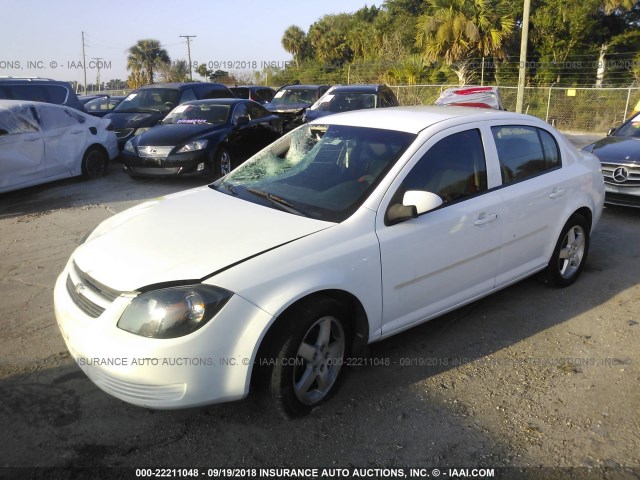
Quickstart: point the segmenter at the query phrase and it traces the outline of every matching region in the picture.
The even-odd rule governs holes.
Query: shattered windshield
[[[213,189],[256,203],[321,220],[340,222],[347,218],[361,205],[377,184],[415,138],[415,135],[404,132],[350,126],[309,124],[289,133],[256,155],[225,177],[212,184]]]

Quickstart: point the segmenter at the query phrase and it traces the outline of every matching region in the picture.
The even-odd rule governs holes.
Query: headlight
[[[188,152],[205,149],[207,147],[208,141],[206,140],[199,140],[187,144],[183,146],[176,151],[176,153],[183,153]]]
[[[125,143],[124,150],[125,151],[135,154],[135,150],[133,146],[132,140],[129,140]]]
[[[150,127],[145,127],[141,128],[135,129],[133,136],[138,136],[144,133],[149,130],[150,130]]]
[[[122,315],[117,324],[119,328],[134,334],[154,338],[175,338],[189,334],[205,325],[215,314],[219,312],[233,294],[224,289],[207,285],[192,285],[162,289],[144,293],[133,299]]]

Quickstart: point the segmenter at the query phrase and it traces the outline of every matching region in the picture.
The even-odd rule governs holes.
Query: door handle
[[[566,189],[557,187],[555,188],[554,188],[549,196],[551,198],[556,198],[561,196],[564,195]]]
[[[492,213],[488,214],[482,213],[484,214],[480,214],[478,218],[474,223],[475,226],[481,226],[496,220],[498,218],[498,214],[496,213]]]

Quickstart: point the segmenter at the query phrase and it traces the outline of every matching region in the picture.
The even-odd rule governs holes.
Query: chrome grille
[[[605,183],[622,187],[633,187],[640,186],[640,164],[632,163],[621,163],[601,162],[601,168]],[[620,181],[614,178],[615,174],[618,169],[625,169],[627,174],[626,180]]]
[[[77,268],[75,261],[69,270],[69,275],[66,284],[67,290],[74,303],[84,312],[93,318],[100,316],[104,311],[121,293],[105,286]]]
[[[76,289],[76,287],[73,282],[69,275],[67,279],[66,286],[67,290],[70,296],[73,301],[84,313],[93,318],[97,318],[103,313],[105,309],[93,303],[80,293],[81,289],[80,288]]]
[[[166,158],[170,153],[174,146],[143,146],[138,148],[138,153],[140,157],[145,158]]]

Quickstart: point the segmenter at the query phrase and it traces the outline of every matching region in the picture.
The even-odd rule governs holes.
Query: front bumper
[[[191,407],[240,399],[248,394],[252,369],[258,345],[265,327],[273,320],[270,315],[237,295],[233,296],[218,314],[199,330],[183,337],[171,339],[155,339],[138,336],[119,329],[116,325],[121,315],[132,299],[132,295],[122,294],[96,316],[90,316],[71,298],[67,286],[70,271],[68,266],[58,278],[54,290],[54,307],[58,325],[70,353],[85,374],[102,390],[126,402],[148,408],[171,409]]]
[[[605,183],[605,203],[615,205],[640,208],[640,186],[634,187],[622,187]]]
[[[129,174],[140,176],[178,176],[201,175],[212,175],[212,165],[209,159],[209,152],[205,150],[199,151],[176,154],[172,154],[164,158],[160,157],[156,158],[144,157],[137,156],[125,151],[122,152],[123,168]]]

